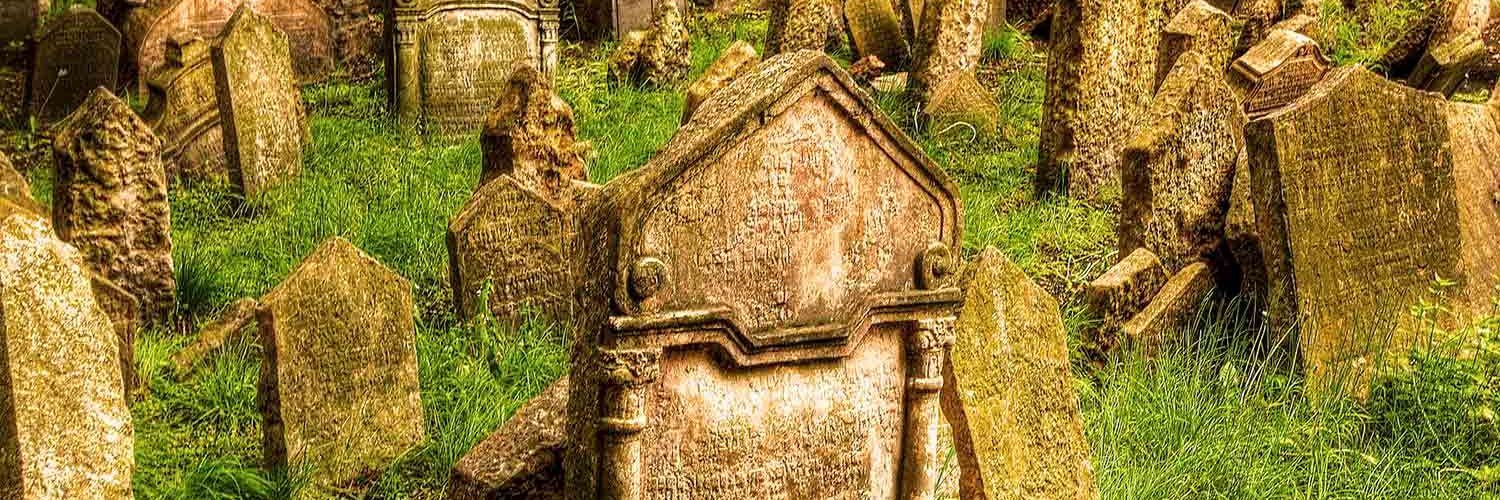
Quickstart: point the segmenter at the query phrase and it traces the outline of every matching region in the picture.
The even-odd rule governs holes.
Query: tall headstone
[[[180,180],[229,180],[222,125],[209,42],[199,38],[169,40],[166,54],[166,62],[147,82],[149,93],[147,108],[141,115],[164,142],[163,159],[166,163],[169,178]]]
[[[218,112],[221,119],[227,171],[231,182],[245,197],[254,197],[297,176],[301,169],[302,152],[310,137],[298,88],[293,73],[288,40],[269,20],[242,6],[231,18],[211,47]]]
[[[571,318],[574,286],[571,270],[573,257],[570,251],[573,226],[572,202],[550,197],[510,176],[501,176],[483,184],[450,223],[447,239],[449,249],[451,282],[454,293],[455,309],[461,317],[469,318],[486,306],[501,321],[520,322],[522,312],[535,312],[553,320],[564,321]],[[479,302],[488,293],[488,304]]]
[[[211,39],[221,33],[229,20],[242,5],[269,19],[289,40],[295,73],[300,84],[323,81],[333,72],[335,55],[332,20],[313,0],[147,0],[146,5],[131,12],[125,24],[127,56],[141,75],[150,76],[165,63],[167,42],[173,38],[184,39],[196,37]]]
[[[1408,317],[1408,307],[1424,297],[1437,277],[1457,282],[1448,292],[1454,310],[1464,314],[1488,311],[1493,287],[1500,283],[1500,259],[1492,243],[1500,232],[1500,208],[1494,204],[1496,180],[1500,178],[1500,142],[1494,106],[1450,103],[1439,96],[1399,85],[1360,67],[1336,68],[1297,102],[1252,122],[1247,129],[1256,224],[1263,242],[1271,320],[1280,329],[1300,321],[1299,347],[1311,384],[1317,386],[1348,376],[1358,381],[1385,351],[1398,351],[1418,341],[1412,328],[1392,328]]]
[[[1252,47],[1231,66],[1231,81],[1241,89],[1244,96],[1245,112],[1252,117],[1258,117],[1285,106],[1303,95],[1326,74],[1331,64],[1323,55],[1316,42],[1302,34],[1287,30],[1275,30],[1261,42]]]
[[[1173,14],[1188,2],[1181,0],[1061,0],[1056,3],[1057,14],[1052,23],[1047,75],[1047,89],[1040,132],[1036,186],[1039,194],[1064,193],[1077,198],[1108,201],[1118,196],[1120,190],[1118,166],[1124,146],[1146,122],[1144,115],[1153,97],[1158,50],[1163,30]]]
[[[960,280],[966,299],[958,318],[956,340],[948,354],[942,398],[944,414],[952,428],[960,474],[960,498],[995,500],[1013,498],[1074,500],[1099,498],[1078,399],[1073,388],[1066,331],[1057,302],[996,249],[990,247],[970,264]]]
[[[136,297],[141,302],[143,322],[163,325],[175,309],[176,287],[172,257],[171,218],[165,170],[160,156],[161,142],[127,104],[100,87],[65,122],[65,126],[55,134],[52,153],[57,162],[53,201],[53,218],[59,236],[79,249],[94,270]]]
[[[96,303],[83,257],[72,247],[56,239],[44,219],[0,199],[0,348],[3,352],[4,383],[0,385],[0,394],[6,403],[0,407],[0,423],[7,429],[0,436],[0,497],[22,500],[77,498],[130,499],[134,465],[132,424],[119,371],[119,348],[108,318]]]
[[[962,231],[956,187],[830,58],[806,51],[774,57],[709,100],[651,162],[604,187],[580,214],[578,274],[583,279],[570,375],[566,485],[568,498],[746,498],[772,491],[790,498],[919,498],[932,492],[942,463],[939,448],[941,371],[961,293],[950,281]]]
[[[550,79],[526,63],[518,63],[510,76],[508,84],[487,116],[480,139],[484,162],[480,182],[484,184],[501,176],[509,176],[555,200],[563,198],[572,181],[588,181],[586,155],[590,149],[589,143],[576,140],[574,117],[571,107],[556,94]]]
[[[584,38],[596,40],[622,37],[631,31],[649,29],[654,13],[664,3],[672,3],[681,12],[686,12],[691,3],[686,0],[587,0],[576,2],[575,7],[578,26]]]
[[[121,42],[121,35],[117,29],[95,11],[75,5],[65,14],[46,24],[37,37],[29,98],[32,112],[42,123],[52,123],[66,116],[81,105],[94,89],[100,87],[113,90],[117,81]]]
[[[970,73],[976,70],[982,53],[983,33],[988,11],[988,2],[984,0],[928,0],[922,3],[923,8],[915,35],[912,41],[912,65],[907,89],[925,97],[939,84],[960,73]]]
[[[907,37],[902,29],[901,18],[889,0],[846,0],[844,4],[845,25],[847,29],[851,46],[856,59],[875,55],[887,68],[905,68],[910,54]]]
[[[387,37],[390,41],[386,72],[393,111],[404,124],[423,124],[428,131],[447,136],[474,134],[483,125],[486,114],[506,85],[516,62],[528,62],[546,75],[552,75],[558,62],[559,10],[555,0],[401,0],[390,2],[386,18]]]
[[[259,397],[263,418],[263,448],[268,467],[306,464],[313,468],[311,480],[316,486],[342,486],[381,469],[425,438],[417,364],[412,284],[340,237],[322,243],[293,270],[290,276],[262,299],[257,316],[265,359],[261,365]]]

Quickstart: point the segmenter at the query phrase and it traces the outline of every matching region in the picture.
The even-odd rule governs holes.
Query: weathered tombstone
[[[1175,14],[1164,30],[1157,58],[1157,71],[1153,89],[1159,89],[1181,56],[1190,51],[1200,52],[1212,66],[1220,69],[1228,65],[1234,52],[1235,33],[1230,15],[1215,7],[1206,0],[1193,0]]]
[[[416,353],[414,309],[411,284],[342,238],[335,237],[320,245],[294,269],[289,277],[264,297],[257,315],[265,361],[261,365],[259,397],[265,423],[263,447],[268,467],[309,464],[315,486],[341,487],[382,468],[425,438]]]
[[[752,45],[742,40],[738,40],[732,44],[708,67],[700,78],[692,83],[686,92],[684,110],[681,123],[687,123],[696,109],[714,93],[727,86],[736,78],[752,71],[762,60]]]
[[[120,375],[119,345],[107,316],[96,303],[83,257],[72,247],[56,239],[43,218],[0,199],[0,343],[5,381],[0,388],[6,402],[0,413],[6,431],[0,434],[0,498],[26,500],[69,498],[132,499],[133,430]]]
[[[1494,107],[1446,102],[1439,96],[1396,84],[1365,69],[1356,67],[1335,69],[1297,102],[1252,122],[1247,129],[1255,215],[1264,250],[1271,320],[1278,330],[1300,322],[1299,345],[1311,386],[1319,386],[1346,375],[1358,380],[1366,374],[1344,372],[1374,365],[1383,352],[1396,352],[1417,342],[1414,328],[1388,328],[1408,318],[1408,307],[1425,296],[1437,276],[1457,284],[1446,292],[1455,311],[1463,314],[1489,310],[1491,291],[1500,281],[1500,261],[1492,244],[1500,230],[1500,208],[1494,204],[1496,179],[1500,176],[1500,148]]]
[[[690,4],[687,0],[586,0],[575,3],[578,26],[584,38],[596,40],[622,36],[631,31],[648,29],[652,22],[653,14],[663,3],[671,3],[681,12],[686,12]]]
[[[175,309],[176,287],[172,257],[171,218],[165,170],[160,155],[161,142],[128,105],[103,88],[96,88],[53,138],[53,155],[57,162],[53,201],[53,218],[59,236],[79,249],[95,271],[135,296],[141,302],[143,322],[155,325],[164,324]]]
[[[1224,240],[1224,229],[1236,162],[1243,147],[1243,134],[1246,118],[1239,100],[1225,78],[1223,68],[1225,53],[1214,55],[1195,49],[1179,57],[1143,118],[1149,123],[1124,148],[1121,172],[1123,195],[1117,233],[1121,255],[1142,247],[1151,250],[1173,273],[1198,259],[1213,262],[1222,271],[1233,267]]]
[[[912,65],[907,89],[925,98],[930,97],[930,93],[940,83],[961,73],[971,73],[976,70],[981,56],[984,26],[988,10],[987,0],[928,0],[922,3],[923,9],[920,15],[920,22],[912,42]]]
[[[234,14],[242,5],[269,19],[289,40],[295,73],[300,84],[323,81],[334,69],[334,49],[333,26],[327,14],[312,0],[148,0],[146,5],[131,12],[125,24],[126,45],[129,57],[141,75],[150,76],[165,62],[167,41],[173,39],[203,38],[210,39],[219,35]]]
[[[1299,26],[1293,30],[1309,36],[1317,36],[1317,21],[1321,13],[1320,0],[1240,0],[1230,5],[1221,5],[1220,7],[1231,11],[1240,27],[1236,53],[1242,53],[1250,47],[1260,43],[1278,28],[1289,28],[1283,23],[1300,17]]]
[[[506,84],[516,62],[525,61],[550,76],[556,67],[559,20],[557,3],[553,0],[478,0],[470,2],[439,0],[403,0],[390,2],[386,18],[387,37],[390,41],[386,72],[392,108],[403,123],[425,125],[429,131],[448,136],[472,134],[482,126],[487,112]]]
[[[942,460],[937,446],[942,365],[962,293],[950,283],[961,231],[957,188],[830,58],[806,51],[774,57],[712,97],[651,162],[603,187],[580,216],[578,274],[583,279],[570,377],[566,485],[568,498],[748,498],[772,491],[790,498],[919,498],[932,492]]]
[[[1119,166],[1122,149],[1146,122],[1144,115],[1153,97],[1158,45],[1169,17],[1187,3],[1183,0],[1062,0],[1057,3],[1057,14],[1052,23],[1046,93],[1039,140],[1039,160],[1035,182],[1039,194],[1064,193],[1074,197],[1099,201],[1110,201],[1119,195]]]
[[[511,75],[507,86],[488,115],[480,139],[483,156],[483,166],[480,182],[481,186],[501,176],[511,176],[530,188],[546,194],[550,199],[561,200],[573,181],[588,181],[586,155],[590,149],[589,143],[576,140],[574,117],[571,107],[556,94],[549,78],[526,63],[518,63]]]
[[[952,428],[960,474],[960,497],[979,499],[1019,498],[1073,500],[1098,498],[1088,443],[1084,436],[1082,415],[1072,381],[1066,332],[1057,302],[995,248],[987,248],[966,270],[960,280],[966,299],[956,325],[956,339],[948,354],[942,396],[943,413]]]
[[[122,376],[124,392],[128,401],[133,401],[138,395],[142,384],[135,366],[134,346],[135,336],[140,327],[140,303],[134,296],[111,281],[95,273],[91,273],[91,286],[96,301],[109,319],[115,333],[119,348],[120,372]]]
[[[566,415],[569,383],[565,375],[519,409],[503,425],[461,458],[454,466],[449,483],[447,500],[493,500],[498,499],[559,500],[563,498],[563,456],[568,442],[566,432]]]
[[[497,319],[519,322],[521,313],[529,309],[553,320],[566,320],[572,316],[574,282],[571,272],[572,254],[569,250],[573,229],[572,209],[567,201],[549,197],[509,176],[501,176],[483,184],[450,223],[447,238],[450,261],[450,272],[456,310],[461,317],[470,318],[486,305],[478,302],[488,292],[488,307]]]
[[[1482,62],[1487,53],[1479,29],[1473,29],[1459,34],[1444,44],[1429,47],[1407,78],[1407,84],[1420,89],[1441,93],[1445,96],[1451,96],[1465,79],[1471,68]]]
[[[857,59],[869,56],[875,56],[889,68],[904,68],[908,62],[909,50],[907,38],[902,29],[900,17],[889,0],[845,0],[844,7],[845,22],[851,47]]]
[[[1330,65],[1315,41],[1299,33],[1286,30],[1275,30],[1233,63],[1231,73],[1233,81],[1244,93],[1244,106],[1246,113],[1252,117],[1258,117],[1282,107],[1302,96],[1306,91],[1323,78]]]
[[[979,82],[972,73],[964,72],[948,76],[933,89],[929,103],[922,111],[928,119],[928,129],[936,136],[955,136],[967,138],[978,136],[995,136],[999,131],[1000,107],[989,89]]]
[[[1146,306],[1140,312],[1120,326],[1115,337],[1146,357],[1153,357],[1161,352],[1163,348],[1172,342],[1172,336],[1182,334],[1196,317],[1201,306],[1213,290],[1215,283],[1212,272],[1208,266],[1201,262],[1195,262],[1185,267],[1172,276]]]
[[[66,116],[83,103],[94,89],[100,87],[114,89],[117,81],[121,39],[119,31],[95,11],[75,5],[64,15],[46,24],[37,37],[29,96],[31,112],[43,123],[51,123]]]
[[[9,126],[13,128],[21,128],[27,114],[26,91],[29,84],[30,66],[32,62],[32,36],[43,13],[47,12],[49,2],[33,0],[0,0],[0,126]]]
[[[766,55],[770,56],[802,50],[823,51],[842,43],[843,4],[842,0],[768,0],[770,9],[767,32],[764,44]]]
[[[1088,284],[1085,293],[1085,305],[1099,322],[1086,333],[1088,344],[1084,347],[1096,358],[1118,350],[1124,346],[1125,340],[1119,335],[1121,326],[1143,310],[1169,279],[1169,273],[1158,257],[1145,248],[1137,248]]]
[[[166,55],[166,63],[146,81],[149,92],[148,105],[142,116],[164,142],[163,159],[166,163],[169,179],[190,180],[228,180],[228,167],[209,42],[199,38],[169,40]]]
[[[1385,70],[1393,77],[1405,77],[1410,75],[1423,59],[1436,49],[1450,44],[1466,34],[1481,39],[1491,17],[1491,0],[1443,0],[1434,5],[1429,5],[1424,16],[1410,25],[1401,37],[1379,58],[1377,65]]]
[[[0,47],[24,41],[31,37],[41,18],[49,9],[51,1],[25,0],[2,0],[0,4]]]
[[[293,74],[287,38],[267,19],[242,6],[229,20],[222,35],[215,40],[211,49],[219,114],[222,124],[224,149],[229,180],[243,196],[254,197],[297,176],[301,169],[302,152],[310,137],[298,88]]]

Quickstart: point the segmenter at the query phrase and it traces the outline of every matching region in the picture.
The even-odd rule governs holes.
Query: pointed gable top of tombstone
[[[958,302],[957,289],[950,286],[953,254],[960,247],[961,221],[959,194],[954,184],[829,57],[815,51],[778,55],[713,95],[650,163],[608,184],[580,216],[581,276],[590,281],[587,292],[609,302],[590,309],[592,314],[610,314],[607,336],[641,347],[711,343],[742,366],[844,355],[872,325],[946,308]]]
[[[1226,28],[1232,21],[1231,16],[1227,13],[1204,0],[1195,0],[1178,11],[1169,22],[1165,29],[1166,33],[1189,36],[1196,36],[1212,33],[1205,33],[1210,28],[1217,28],[1219,24]]]
[[[1298,32],[1282,29],[1271,31],[1266,39],[1250,48],[1246,53],[1234,62],[1233,69],[1242,76],[1251,81],[1258,81],[1265,76],[1291,59],[1298,57],[1313,57],[1325,66],[1330,64],[1328,60],[1322,53],[1316,41]]]

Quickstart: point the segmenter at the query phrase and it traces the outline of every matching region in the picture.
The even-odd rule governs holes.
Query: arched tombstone
[[[145,7],[132,11],[126,23],[125,33],[128,58],[135,66],[139,75],[150,76],[167,62],[167,42],[174,38],[183,39],[195,37],[210,39],[218,35],[242,3],[258,14],[267,18],[288,38],[298,82],[307,83],[324,80],[334,69],[334,51],[333,26],[327,14],[311,0],[153,0]],[[142,90],[146,84],[142,78]]]
[[[567,425],[571,441],[565,462],[567,498],[750,498],[773,490],[791,498],[920,498],[932,492],[942,462],[938,442],[941,369],[962,293],[952,283],[952,259],[962,235],[957,188],[833,61],[820,53],[806,51],[777,56],[712,96],[651,162],[607,185],[581,210],[577,235],[579,289]]]
[[[37,35],[29,95],[31,112],[41,123],[51,123],[64,117],[80,106],[94,89],[101,87],[114,90],[117,80],[121,41],[121,36],[118,30],[94,10],[74,5],[68,12],[47,24]]]

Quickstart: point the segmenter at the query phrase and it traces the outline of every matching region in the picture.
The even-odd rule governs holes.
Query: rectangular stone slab
[[[91,91],[99,87],[115,91],[121,47],[121,34],[114,26],[92,9],[74,7],[62,16],[48,23],[37,37],[29,98],[32,113],[43,123],[51,123],[66,116],[83,103]]]
[[[292,63],[288,39],[267,19],[242,6],[225,26],[225,30],[211,47],[218,109],[223,129],[223,140],[230,181],[245,197],[255,197],[280,184],[290,181],[300,173],[303,150],[310,136]]]

